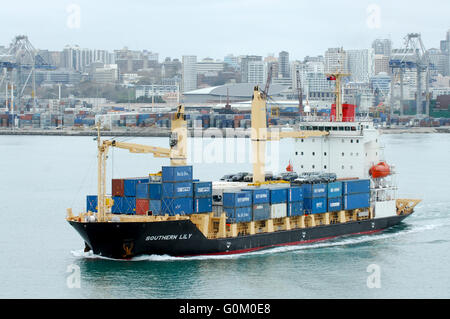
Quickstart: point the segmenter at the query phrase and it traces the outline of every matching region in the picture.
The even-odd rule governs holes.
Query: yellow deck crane
[[[171,126],[170,147],[169,149],[138,144],[121,142],[113,140],[100,140],[100,122],[97,127],[98,133],[97,139],[98,151],[98,221],[106,221],[106,208],[112,206],[112,200],[106,198],[106,162],[109,148],[114,147],[128,150],[132,153],[152,153],[155,157],[166,158],[170,158],[172,166],[186,165],[187,157],[187,131],[186,118],[183,105],[179,105],[176,113],[171,115]]]
[[[253,184],[260,184],[265,182],[265,167],[266,145],[266,141],[276,141],[282,138],[303,138],[324,136],[329,134],[329,132],[319,131],[268,131],[266,117],[266,104],[267,96],[264,92],[260,92],[259,87],[255,86],[253,94],[251,112],[251,120],[252,128],[251,133],[253,169]]]

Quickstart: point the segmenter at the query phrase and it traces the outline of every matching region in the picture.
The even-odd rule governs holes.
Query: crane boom
[[[101,123],[98,123],[97,128],[98,134],[97,138],[98,150],[98,186],[97,190],[98,194],[98,217],[99,221],[106,221],[106,165],[107,155],[110,147],[125,149],[132,153],[139,153],[141,154],[150,153],[159,158],[171,158],[171,165],[185,165],[187,160],[187,131],[186,118],[184,112],[184,106],[179,105],[176,113],[172,115],[171,128],[170,149],[132,143],[119,142],[114,140],[107,140],[101,141],[100,136],[100,129]]]

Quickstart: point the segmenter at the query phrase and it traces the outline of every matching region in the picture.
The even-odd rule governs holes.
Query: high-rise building
[[[372,42],[372,47],[374,50],[375,54],[379,54],[389,56],[391,55],[392,45],[392,41],[388,39],[377,39]]]
[[[325,53],[325,59],[324,57],[325,67],[325,73],[340,72],[346,73],[347,72],[346,65],[346,52],[341,48],[329,48]]]
[[[241,59],[241,81],[244,83],[249,83],[248,78],[249,77],[248,72],[248,64],[251,62],[257,62],[262,61],[262,56],[248,55],[247,56],[243,56]]]
[[[197,89],[197,57],[194,55],[184,55],[182,58],[182,91],[184,92],[191,91]]]
[[[374,59],[374,75],[378,75],[379,73],[383,72],[387,74],[390,74],[390,70],[389,65],[390,57],[385,55],[379,54],[375,54]]]
[[[250,61],[252,62],[248,62],[248,74],[247,83],[257,84],[257,85],[261,86],[265,85],[266,79],[265,69],[265,65],[263,61]]]
[[[444,65],[445,63],[444,70],[444,76],[450,76],[450,30],[448,30],[446,35],[446,39],[441,41],[440,44],[440,49],[442,53],[445,57],[445,60]]]
[[[239,69],[240,65],[239,64],[239,59],[238,57],[231,54],[228,54],[228,55],[224,57],[224,63],[230,67],[234,68],[235,70]]]
[[[432,71],[442,75],[445,75],[447,71],[447,58],[446,54],[439,49],[433,48],[428,50],[427,51],[430,62],[432,65]]]
[[[206,58],[201,61],[197,63],[197,74],[218,74],[218,73],[223,71],[224,69],[224,62],[217,61],[213,61],[215,60],[211,58]]]
[[[370,78],[374,75],[374,49],[364,49],[360,50],[346,50],[347,58],[347,70],[351,75],[351,80],[355,82],[361,82],[368,83]]]
[[[290,78],[290,70],[289,57],[289,53],[285,51],[283,51],[279,53],[278,63],[279,65],[279,73],[280,77],[285,78]]]

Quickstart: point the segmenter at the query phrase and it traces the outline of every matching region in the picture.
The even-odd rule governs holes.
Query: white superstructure
[[[315,130],[328,131],[330,134],[326,136],[295,140],[295,146],[293,158],[294,170],[299,173],[306,172],[318,172],[335,173],[338,178],[369,178],[369,170],[371,166],[378,163],[382,157],[378,130],[374,128],[373,122],[368,119],[355,119],[355,122],[332,122],[327,118],[310,117],[308,121],[303,122],[299,125],[301,130]]]
[[[370,168],[384,160],[383,148],[380,143],[380,135],[369,118],[355,118],[354,122],[333,122],[328,118],[311,117],[307,117],[299,125],[299,130],[313,130],[328,131],[330,135],[295,140],[294,145],[292,164],[295,172],[299,174],[307,172],[335,173],[338,179],[354,178],[371,179],[371,205],[376,218],[391,216],[396,214],[395,198],[397,189],[394,174],[381,178],[372,178],[369,173]]]

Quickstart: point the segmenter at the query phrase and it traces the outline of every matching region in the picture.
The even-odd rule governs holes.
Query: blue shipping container
[[[332,198],[328,198],[328,212],[334,212],[342,210],[342,198],[340,197],[334,197]]]
[[[270,191],[268,188],[250,187],[249,188],[245,188],[241,190],[246,191],[252,192],[252,200],[254,205],[257,204],[265,204],[270,202]]]
[[[192,182],[163,182],[162,185],[162,197],[165,198],[174,198],[189,197],[193,197],[193,186]]]
[[[343,195],[361,193],[369,193],[370,191],[370,180],[366,179],[362,180],[355,180],[343,181]]]
[[[310,198],[327,197],[327,185],[325,184],[304,184],[302,185],[303,191],[303,197],[306,198]]]
[[[303,207],[303,203],[302,201],[298,201],[296,202],[291,202],[287,203],[287,216],[289,217],[298,216],[302,216],[304,213]]]
[[[98,202],[97,197],[96,195],[88,195],[86,198],[86,212],[90,211],[93,212],[97,212],[97,206]]]
[[[356,194],[352,194],[346,195],[344,197],[344,209],[347,210],[355,209],[360,208],[366,208],[370,206],[370,194],[368,193],[360,193]]]
[[[162,192],[162,184],[160,183],[149,183],[149,198],[155,200],[161,200]]]
[[[183,198],[163,198],[162,201],[162,215],[167,214],[170,216],[181,215],[185,215],[192,214],[193,212],[193,198],[187,197]]]
[[[303,201],[303,188],[298,186],[294,186],[287,189],[288,195],[287,193],[288,199],[287,197],[288,202],[294,202]]]
[[[192,181],[193,179],[193,171],[192,166],[163,166],[162,169],[162,181],[165,182],[173,182]]]
[[[124,179],[124,196],[129,197],[135,197],[136,195],[136,185],[140,183],[148,183],[150,179],[146,178],[131,178],[129,179]]]
[[[253,214],[252,219],[255,221],[265,220],[270,219],[270,204],[268,203],[264,203],[266,204],[257,204],[253,205]]]
[[[150,199],[149,204],[149,209],[152,213],[154,215],[160,215],[161,213],[162,204],[161,200],[154,200]]]
[[[204,197],[202,198],[195,198],[194,201],[194,213],[207,213],[212,212],[212,197]]]
[[[194,197],[198,198],[203,197],[208,197],[212,196],[212,182],[194,182],[193,186],[194,188]]]
[[[287,199],[288,188],[269,188],[270,190],[270,203],[273,204],[284,203],[288,200]]]
[[[111,212],[114,214],[119,214],[123,213],[123,197],[112,197],[114,203],[113,204],[112,209],[111,207]]]
[[[328,183],[328,187],[327,185],[328,191],[328,198],[332,198],[341,197],[342,195],[342,182],[331,182],[333,183]]]
[[[136,198],[134,197],[123,197],[122,208],[122,213],[129,215],[135,215],[136,213]]]
[[[228,217],[227,220],[232,223],[246,222],[250,222],[252,219],[252,209],[251,205],[246,207],[224,207],[224,211]]]
[[[148,199],[149,197],[149,184],[147,183],[138,183],[136,186],[136,198],[141,199]]]
[[[327,211],[327,198],[325,197],[318,197],[314,198],[305,198],[303,202],[304,208],[309,214],[313,214],[324,213]]]
[[[223,206],[226,207],[240,207],[251,206],[252,204],[252,193],[247,191],[238,191],[234,192],[224,192],[223,195]]]

